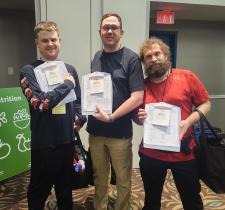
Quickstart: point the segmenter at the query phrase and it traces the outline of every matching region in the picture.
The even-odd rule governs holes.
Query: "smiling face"
[[[117,17],[113,16],[111,16],[102,20],[101,26],[99,32],[102,42],[104,46],[104,50],[108,52],[112,52],[116,51],[120,49],[120,40],[123,34],[123,30],[122,29],[119,21]]]
[[[58,56],[59,52],[59,49],[61,44],[61,40],[59,36],[57,31],[53,31],[41,30],[43,31],[39,31],[35,40],[36,45],[41,55],[41,59],[45,61],[49,61],[56,60]]]

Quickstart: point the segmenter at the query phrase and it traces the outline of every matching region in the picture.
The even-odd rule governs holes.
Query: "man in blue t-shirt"
[[[104,48],[104,49],[96,53],[91,66],[91,71],[93,72],[98,71],[110,73],[112,78],[113,92],[113,113],[109,115],[97,107],[94,116],[89,116],[88,121],[87,130],[89,133],[89,142],[92,159],[95,189],[94,208],[97,210],[106,210],[108,202],[108,191],[110,171],[110,159],[116,175],[117,198],[115,206],[115,210],[130,210],[131,183],[132,161],[132,142],[131,142],[133,133],[132,128],[132,111],[136,108],[143,102],[143,95],[144,85],[143,74],[141,64],[137,54],[122,45],[120,40],[124,32],[122,29],[122,22],[120,16],[117,14],[108,13],[103,16],[101,22],[99,32]]]

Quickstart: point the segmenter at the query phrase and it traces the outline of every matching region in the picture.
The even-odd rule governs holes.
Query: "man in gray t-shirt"
[[[95,191],[94,208],[97,210],[107,210],[109,177],[110,173],[110,159],[116,175],[117,199],[115,206],[115,210],[130,210],[131,181],[132,159],[132,144],[131,142],[133,133],[132,130],[132,111],[139,106],[143,101],[144,79],[141,64],[137,54],[127,48],[122,46],[120,40],[123,34],[121,17],[119,15],[110,13],[104,15],[102,18],[99,31],[104,48],[103,50],[96,53],[91,66],[91,72],[100,71],[110,73],[112,78],[113,90],[113,113],[109,115],[96,107],[96,112],[93,116],[89,116],[88,121],[87,130],[89,133],[89,142],[93,165]]]

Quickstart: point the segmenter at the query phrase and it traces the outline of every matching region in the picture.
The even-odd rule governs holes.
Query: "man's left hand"
[[[186,132],[190,126],[189,122],[187,121],[189,120],[182,120],[180,124],[180,139],[181,141],[183,137]]]

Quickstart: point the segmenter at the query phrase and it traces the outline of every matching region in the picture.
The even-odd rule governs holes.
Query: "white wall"
[[[122,43],[126,46],[130,48],[138,53],[139,48],[141,43],[145,40],[148,35],[146,32],[147,31],[149,27],[149,23],[147,17],[148,17],[147,10],[148,6],[149,6],[145,0],[132,0],[132,2],[129,0],[105,0],[103,5],[103,9],[104,13],[109,12],[115,12],[121,15],[122,20],[123,24],[124,34],[122,41]],[[139,165],[138,148],[141,140],[143,131],[141,126],[134,125],[133,148],[133,167],[138,169]]]
[[[65,5],[65,1],[46,0],[48,1],[41,1],[40,7],[43,12],[41,12],[41,20],[50,20],[54,21],[58,24],[60,31],[60,35],[62,39],[62,43],[59,58],[65,62],[74,65],[77,70],[80,77],[84,74],[89,72],[90,60],[90,2],[81,0],[67,0]]]
[[[103,9],[104,13],[109,12],[115,12],[121,15],[121,16],[123,23],[124,35],[123,39],[123,43],[126,47],[127,46],[137,52],[138,52],[139,48],[141,42],[143,42],[147,35],[146,32],[146,27],[147,29],[149,23],[147,20],[147,12],[146,8],[149,6],[145,0],[132,0],[132,4],[130,0],[105,0],[103,5]]]
[[[36,15],[39,19],[36,21],[38,22],[41,20],[50,20],[54,21],[58,24],[62,41],[60,53],[59,58],[65,62],[73,65],[76,69],[81,83],[82,75],[86,74],[90,72],[90,64],[91,60],[92,46],[101,46],[99,41],[95,37],[92,41],[91,14],[91,6],[90,1],[76,0],[67,0],[67,4],[65,4],[65,1],[46,0],[36,0],[35,4],[40,8],[41,12],[36,11]],[[81,137],[87,149],[88,145],[88,136],[85,130],[86,124],[81,131]],[[91,41],[95,43],[93,45]]]
[[[225,0],[197,0],[199,1],[193,0],[169,0],[171,1],[167,0],[153,0],[156,2],[164,2],[179,3],[195,4],[208,5],[210,5],[225,6]],[[152,0],[148,0],[150,1]]]
[[[55,21],[59,24],[62,40],[62,45],[60,55],[61,60],[70,63],[76,67],[81,81],[81,76],[90,72],[90,62],[94,55],[94,53],[102,47],[101,41],[98,32],[101,18],[103,13],[110,12],[115,12],[120,14],[122,18],[125,34],[122,40],[124,45],[136,51],[139,49],[140,44],[146,37],[146,31],[148,31],[147,7],[150,5],[144,0],[132,0],[132,5],[130,0],[97,0],[93,1],[75,0],[60,1],[52,0],[35,0],[35,5],[37,10],[41,10],[36,12],[37,23],[41,20],[46,20],[46,19]],[[138,158],[137,153],[138,145],[141,139],[142,133],[142,129],[135,126],[134,145],[134,167],[138,167]],[[87,133],[84,128],[81,131],[81,136],[87,146]],[[126,9],[128,4],[130,9]]]
[[[98,32],[100,20],[103,13],[108,12],[114,12],[118,13],[122,16],[123,26],[125,33],[122,41],[124,45],[138,52],[139,46],[148,35],[149,27],[149,6],[150,0],[116,0],[96,0],[92,1],[76,0],[59,1],[51,0],[35,0],[36,8],[40,8],[40,11],[36,11],[37,21],[41,20],[50,19],[55,20],[59,25],[63,42],[60,57],[66,62],[73,64],[77,69],[80,77],[84,74],[89,72],[91,59],[96,51],[102,47]],[[225,90],[223,80],[225,72],[224,69],[225,65],[223,57],[225,51],[224,46],[224,23],[213,23],[207,22],[203,23],[197,22],[181,22],[168,29],[160,28],[164,30],[178,30],[178,48],[177,65],[181,67],[191,69],[198,74],[201,79],[208,89],[210,93],[216,91]],[[223,6],[225,5],[225,0],[173,0],[174,3],[187,3]],[[134,167],[138,167],[138,159],[137,152],[139,143],[142,136],[142,128],[135,125],[134,132]],[[215,122],[225,124],[223,114],[217,117],[212,109],[213,116],[211,117]],[[81,135],[87,145],[87,132],[82,128]],[[213,101],[217,109],[223,112],[222,107],[218,101]],[[166,0],[158,0],[158,2],[169,2]],[[154,29],[154,24],[151,24],[151,29]]]

